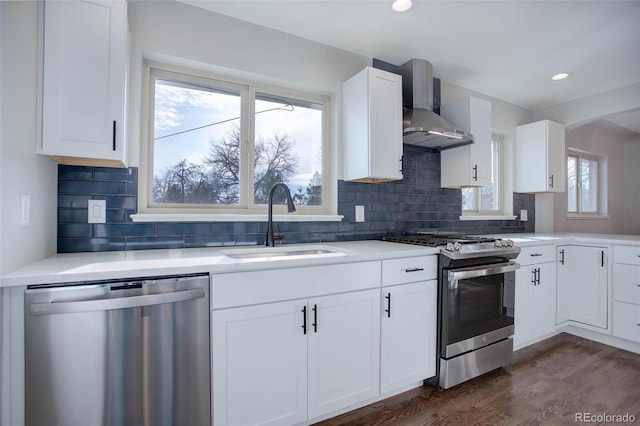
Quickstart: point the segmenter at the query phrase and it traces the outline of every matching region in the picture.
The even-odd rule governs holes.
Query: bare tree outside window
[[[170,79],[170,73],[159,72],[152,85],[155,95],[153,107],[154,125],[151,200],[158,206],[249,206],[266,204],[271,187],[278,182],[285,182],[295,195],[296,204],[303,206],[323,206],[323,104],[309,101],[263,93],[254,93],[253,120],[242,119],[251,91],[233,83],[208,82],[201,79],[187,82]],[[243,200],[242,187],[253,188],[250,200]],[[276,193],[274,202],[284,202],[284,193]],[[243,160],[244,152],[253,153],[251,161]],[[247,135],[253,135],[253,140],[245,140]],[[253,128],[248,132],[241,129]]]

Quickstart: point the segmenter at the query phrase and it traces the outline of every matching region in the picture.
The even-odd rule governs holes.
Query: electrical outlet
[[[526,210],[522,209],[520,212],[520,220],[523,221],[528,221],[528,210]]]
[[[88,200],[88,223],[106,223],[106,200]]]
[[[355,221],[358,222],[363,222],[365,221],[365,217],[364,206],[360,205],[356,205],[358,206],[355,206]]]

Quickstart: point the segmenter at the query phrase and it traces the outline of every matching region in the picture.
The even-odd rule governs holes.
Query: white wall
[[[0,2],[2,12],[0,30],[2,34],[1,86],[2,101],[0,114],[1,118],[0,191],[2,202],[0,221],[2,225],[2,238],[0,242],[0,273],[5,273],[50,255],[56,253],[57,191],[57,169],[54,161],[36,154],[36,146],[38,55],[38,2],[26,1],[22,2]],[[29,194],[31,204],[29,226],[20,226],[19,194]]]
[[[640,109],[640,84],[636,83],[628,86],[602,93],[577,99],[553,106],[534,111],[533,115],[534,121],[548,119],[564,124],[568,132],[594,121],[624,112]],[[564,216],[559,213],[562,208],[566,208],[566,195],[542,194],[536,194],[536,232],[557,232],[573,230],[577,232],[607,232],[615,228],[610,224],[587,224],[584,220],[569,224]],[[627,218],[633,218],[640,215],[639,211],[627,203],[625,209]],[[638,233],[633,224],[636,220],[628,219],[629,225],[624,225],[624,232]],[[618,208],[609,199],[609,207]],[[561,207],[556,204],[562,200],[564,196],[564,203]],[[610,169],[610,173],[614,173],[615,169]],[[626,180],[626,185],[633,181]],[[637,182],[630,185],[637,186]],[[562,223],[556,223],[559,219]]]
[[[330,141],[332,146],[331,161],[334,174],[329,180],[335,187],[342,174],[341,154],[341,92],[342,82],[372,63],[371,59],[321,44],[181,3],[175,2],[129,2],[129,21],[131,34],[130,101],[131,109],[136,112],[130,116],[129,157],[131,166],[140,166],[140,118],[137,112],[141,111],[141,79],[143,58],[179,65],[194,67],[203,70],[316,93],[331,96],[332,100]]]
[[[57,196],[57,173],[56,162],[36,154],[36,135],[38,60],[38,3],[33,1],[13,2],[0,1],[0,227],[0,275],[55,253],[56,249]],[[23,341],[22,288],[2,289],[0,314],[2,327],[0,375],[1,379],[0,424],[11,426],[24,424],[23,397]],[[31,202],[29,226],[20,226],[19,194],[29,194]]]
[[[631,234],[640,235],[640,134],[632,140],[625,143],[624,148],[624,180],[623,197],[625,202],[624,207],[623,218],[625,232]]]
[[[554,223],[556,232],[577,232],[600,233],[637,234],[637,230],[630,221],[630,214],[640,218],[640,212],[630,192],[635,192],[637,201],[639,179],[634,180],[640,160],[640,150],[633,150],[633,145],[640,145],[637,134],[607,121],[600,120],[595,122],[583,125],[566,132],[566,146],[606,157],[607,167],[606,185],[607,201],[607,217],[599,219],[567,219],[567,193],[554,194]]]

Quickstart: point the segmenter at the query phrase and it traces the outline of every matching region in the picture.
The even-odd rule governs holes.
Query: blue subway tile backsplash
[[[338,181],[338,213],[344,216],[343,222],[275,222],[276,231],[284,234],[284,243],[303,242],[331,242],[380,239],[387,235],[399,235],[417,229],[429,228],[439,232],[456,232],[468,234],[481,234],[534,232],[535,197],[530,194],[513,193],[513,209],[516,216],[522,208],[528,210],[529,220],[461,221],[461,190],[440,188],[440,154],[427,148],[405,145],[403,167],[404,179],[400,181],[376,184]],[[137,208],[138,169],[134,168],[123,169],[58,165],[58,225],[57,248],[59,253],[76,252],[199,247],[219,247],[264,244],[265,222],[205,223],[133,223],[130,218]],[[107,224],[87,224],[87,201],[92,199],[106,199],[107,211]],[[365,222],[355,222],[355,205],[365,205]]]

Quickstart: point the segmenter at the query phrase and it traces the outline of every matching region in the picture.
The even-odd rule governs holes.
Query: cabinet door
[[[607,270],[607,248],[583,246],[564,246],[564,265],[558,265],[558,287],[559,307],[561,302],[564,310],[568,307],[568,319],[596,327],[607,328],[608,285]]]
[[[557,270],[556,274],[557,280],[557,292],[556,315],[556,323],[560,324],[570,320],[571,318],[571,299],[573,291],[573,278],[571,274],[571,265],[567,263],[567,255],[573,256],[573,252],[567,253],[569,251],[569,246],[559,246],[557,249]]]
[[[403,148],[402,133],[402,76],[370,67],[368,67],[343,83],[343,127],[344,179],[349,181],[378,182],[402,179],[401,162]]]
[[[474,138],[474,144],[448,149],[441,151],[441,187],[480,186],[490,185],[492,176],[491,163],[491,131],[492,127],[491,104],[485,100],[469,97],[446,104],[441,107],[442,116],[453,123],[473,134]]]
[[[125,1],[88,1],[45,1],[44,70],[43,74],[42,139],[41,153],[53,156],[76,157],[109,160],[102,165],[121,165],[124,157],[125,101],[126,54],[127,32],[127,5]]]
[[[309,418],[313,418],[379,395],[380,293],[379,289],[368,290],[310,299],[308,303],[310,325],[308,347],[309,352],[308,391],[308,408]]]
[[[566,158],[564,132],[564,125],[547,120],[516,126],[516,192],[564,192],[566,175]]]
[[[565,136],[564,125],[550,121],[546,121],[547,125],[547,162],[548,166],[547,175],[547,188],[548,192],[564,192],[566,183],[566,167]]]
[[[435,376],[436,336],[436,303],[437,281],[432,280],[416,283],[387,287],[382,290],[381,353],[381,393],[383,394],[421,380]]]
[[[212,312],[213,411],[214,425],[274,424],[293,424],[307,420],[307,338],[302,327],[304,323],[303,310],[306,301],[291,301],[215,311]]]
[[[533,336],[538,337],[555,332],[556,324],[556,267],[555,263],[543,263],[532,266],[537,270],[537,285],[534,286],[533,295]]]
[[[536,282],[536,277],[533,273],[537,265],[531,265],[522,267],[516,271],[515,299],[514,304],[514,345],[517,346],[527,342],[533,339],[533,320],[534,316],[533,311],[534,307],[533,298],[534,287]]]
[[[619,302],[613,302],[613,334],[614,336],[638,342],[640,342],[640,306],[634,304]]]
[[[369,119],[370,133],[370,174],[373,178],[401,180],[403,176],[401,170],[401,160],[403,152],[402,139],[402,91],[401,76],[372,68],[369,80],[369,107],[370,115]]]

